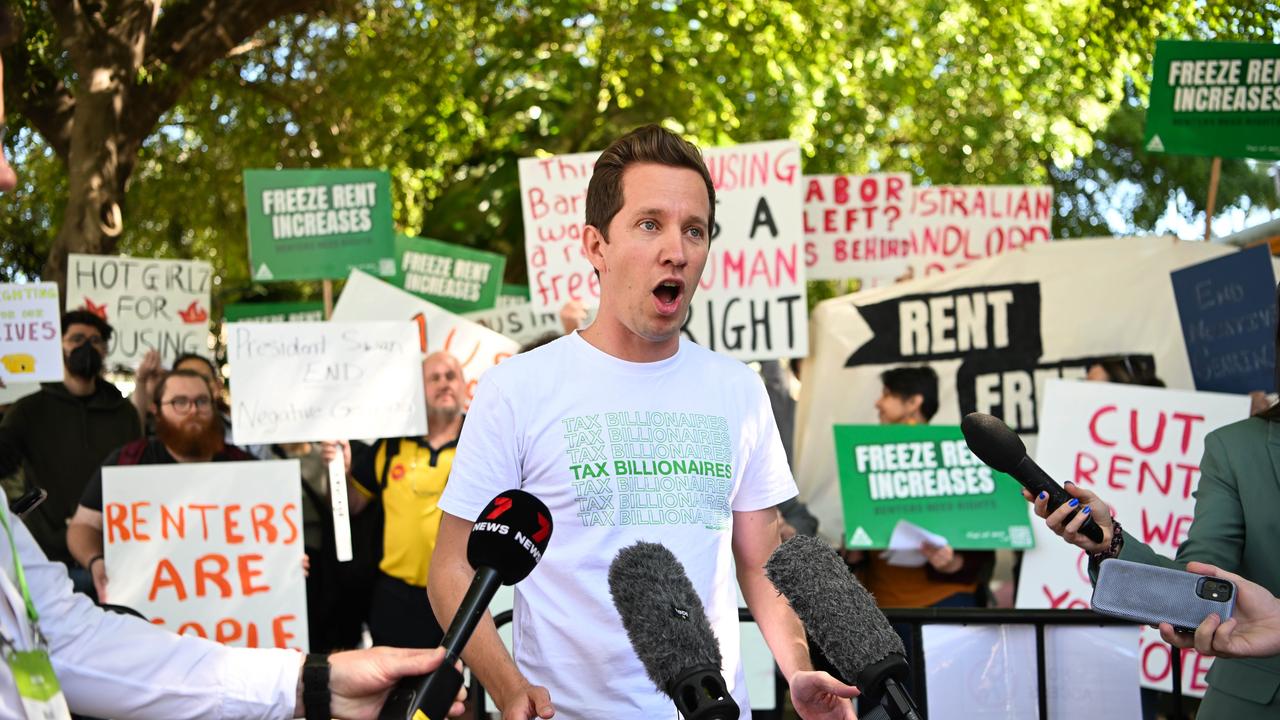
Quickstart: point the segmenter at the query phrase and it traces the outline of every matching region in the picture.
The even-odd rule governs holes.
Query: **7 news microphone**
[[[922,720],[923,716],[904,687],[909,671],[902,642],[865,588],[854,578],[845,564],[825,542],[812,537],[797,535],[777,548],[766,563],[765,572],[771,583],[788,601],[810,636],[845,681],[857,685],[864,699],[875,708],[860,717],[864,720]]]
[[[446,656],[437,670],[427,675],[405,678],[391,691],[379,715],[380,720],[443,720],[461,688],[463,677],[455,664],[500,585],[513,585],[526,577],[542,558],[552,531],[551,515],[545,505],[533,495],[520,490],[508,490],[496,496],[481,513],[471,530],[467,547],[467,558],[476,574],[442,642]]]
[[[740,716],[739,707],[728,691],[721,672],[722,658],[719,644],[711,628],[701,601],[680,563],[666,547],[656,543],[638,542],[619,552],[610,565],[608,577],[610,592],[632,646],[654,685],[673,700],[682,718],[686,720],[737,720]]]
[[[961,420],[961,431],[971,451],[985,464],[1014,478],[1034,496],[1047,494],[1047,506],[1050,512],[1072,500],[1071,496],[1027,455],[1026,447],[1017,434],[1000,420],[988,414],[975,412],[967,415]],[[1103,542],[1103,530],[1089,516],[1081,525],[1079,532],[1097,543]],[[1083,509],[1078,507],[1065,518],[1068,523]]]

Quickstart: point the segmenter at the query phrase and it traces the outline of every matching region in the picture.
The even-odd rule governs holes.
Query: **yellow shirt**
[[[368,497],[381,497],[385,514],[383,555],[379,567],[386,574],[418,587],[426,587],[433,552],[442,515],[438,502],[447,482],[457,444],[456,440],[434,450],[421,438],[401,438],[389,462],[386,455],[389,445],[395,441],[379,440],[368,454],[369,461],[353,464],[352,473],[357,482],[356,489]]]

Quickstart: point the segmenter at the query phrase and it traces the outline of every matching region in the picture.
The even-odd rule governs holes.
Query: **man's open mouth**
[[[674,312],[679,303],[683,290],[683,282],[676,280],[665,280],[660,283],[654,288],[653,293],[658,303],[659,310],[663,312]]]

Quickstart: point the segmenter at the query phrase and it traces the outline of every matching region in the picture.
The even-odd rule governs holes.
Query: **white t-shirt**
[[[680,561],[704,605],[722,651],[724,675],[745,719],[751,715],[740,658],[735,579],[731,546],[733,512],[769,508],[797,494],[761,379],[743,364],[682,339],[676,355],[655,363],[630,363],[604,353],[573,333],[531,352],[508,359],[486,373],[472,402],[440,507],[454,516],[472,521],[497,493],[519,487],[543,500],[555,523],[547,551],[537,568],[515,588],[513,641],[515,661],[529,682],[548,687],[559,718],[593,720],[604,717],[676,718],[673,702],[656,689],[630,645],[608,590],[607,569],[620,549],[642,540],[664,544]]]

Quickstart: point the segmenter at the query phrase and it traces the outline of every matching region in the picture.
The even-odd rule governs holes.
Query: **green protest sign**
[[[1280,44],[1159,40],[1156,47],[1144,145],[1148,151],[1176,154],[1280,160]]]
[[[251,320],[257,322],[301,322],[324,321],[323,303],[319,301],[236,303],[224,306],[224,321],[231,322]]]
[[[494,308],[501,287],[506,260],[505,256],[432,239],[397,236],[395,240],[397,271],[392,283],[455,314]]]
[[[395,275],[394,238],[389,173],[375,170],[244,170],[244,180],[251,274],[258,281],[345,279],[353,268],[384,277]]]
[[[1033,544],[1028,505],[1019,492],[1021,487],[1015,480],[984,465],[968,448],[958,426],[836,425],[834,431],[848,548],[888,548],[900,519],[943,537],[955,549],[1032,548]]]

